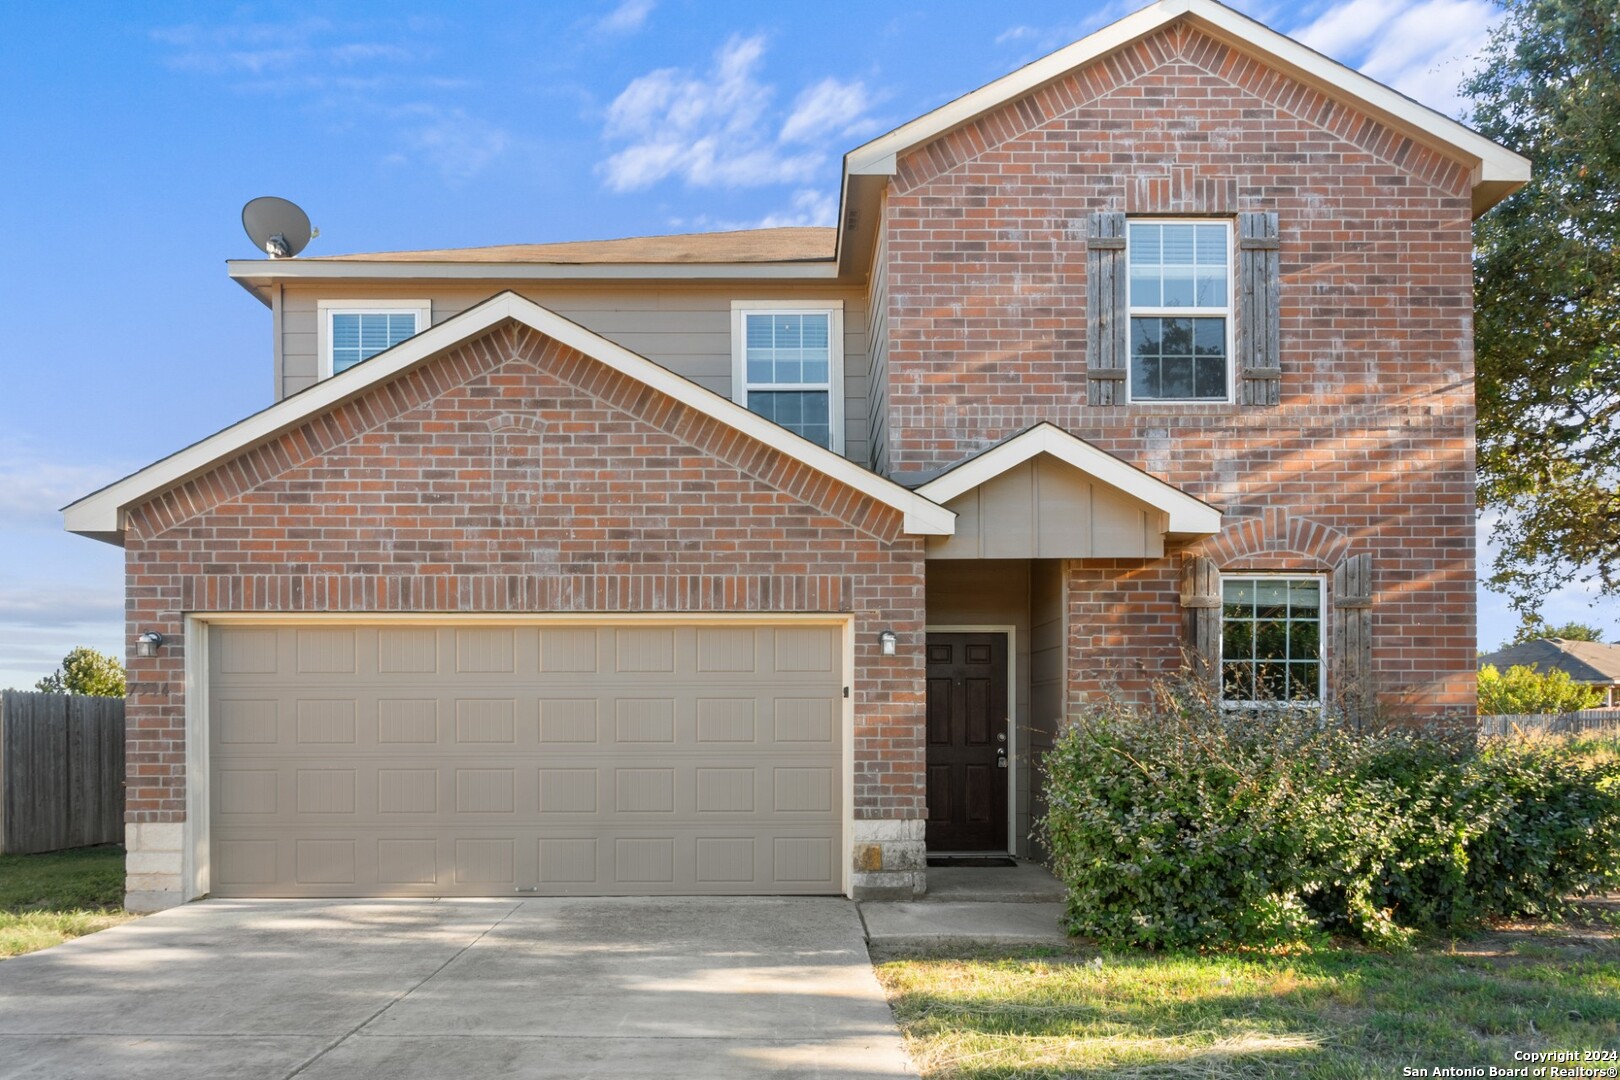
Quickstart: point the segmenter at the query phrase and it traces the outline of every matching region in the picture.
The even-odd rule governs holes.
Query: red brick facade
[[[198,611],[376,612],[850,612],[855,620],[854,790],[857,818],[918,818],[923,813],[921,650],[879,656],[877,632],[890,627],[911,640],[923,627],[922,541],[902,534],[899,513],[571,349],[509,322],[131,511],[127,535],[129,634],[156,629],[169,640],[156,658],[130,658],[127,819],[132,823],[178,821],[185,817],[183,614]]]
[[[888,461],[896,473],[935,471],[1041,420],[1052,422],[1226,511],[1227,532],[1198,548],[1228,569],[1327,570],[1346,553],[1370,553],[1374,569],[1373,663],[1382,702],[1411,712],[1472,711],[1474,688],[1474,489],[1469,175],[1461,165],[1182,24],[1176,24],[902,157],[888,197]],[[1273,407],[1209,404],[1086,405],[1086,220],[1095,211],[1228,217],[1240,211],[1275,211],[1281,224],[1282,401]],[[1180,663],[1179,551],[1160,564],[1068,566],[1070,701],[1076,701],[1128,670],[1133,684]]]

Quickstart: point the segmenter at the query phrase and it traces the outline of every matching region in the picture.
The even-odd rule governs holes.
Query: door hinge
[[[851,695],[851,688],[848,686],[843,686],[843,696],[845,699],[849,699]]]

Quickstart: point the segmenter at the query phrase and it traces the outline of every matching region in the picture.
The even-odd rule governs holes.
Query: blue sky
[[[384,4],[9,4],[0,19],[7,60],[0,68],[3,234],[0,430],[0,686],[29,686],[76,643],[123,655],[120,550],[61,532],[59,506],[269,403],[271,390],[269,312],[224,276],[224,259],[254,256],[237,217],[247,198],[272,193],[299,201],[323,231],[310,253],[548,241],[775,224],[830,224],[842,151],[1089,32],[1138,4],[1065,2],[718,3],[693,0],[431,4],[397,0]],[[1457,112],[1456,86],[1496,15],[1487,0],[1321,0],[1305,4],[1239,2],[1237,7],[1442,110]],[[1615,605],[1594,612],[1578,590],[1553,599],[1548,617],[1595,620],[1620,637]],[[1496,645],[1514,626],[1499,598],[1482,595],[1481,643]]]

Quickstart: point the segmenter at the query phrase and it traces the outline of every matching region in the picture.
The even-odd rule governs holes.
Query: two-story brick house
[[[838,227],[230,263],[230,275],[272,311],[275,404],[67,508],[67,528],[126,548],[129,637],[162,636],[129,660],[129,902],[155,908],[201,895],[792,893],[909,896],[924,889],[926,852],[1028,852],[1041,752],[1066,714],[1102,693],[1138,694],[1191,658],[1208,661],[1228,702],[1367,700],[1420,715],[1473,710],[1474,532],[1470,222],[1528,178],[1523,158],[1210,0],[1166,0],[848,153]]]

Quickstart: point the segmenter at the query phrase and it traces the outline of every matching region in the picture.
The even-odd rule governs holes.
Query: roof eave
[[[1165,537],[1175,540],[1189,540],[1216,534],[1222,528],[1223,511],[1048,422],[1044,422],[964,461],[917,488],[916,492],[941,505],[999,476],[1012,467],[1045,453],[1166,515]]]
[[[799,436],[516,293],[507,290],[349,370],[326,379],[141,470],[80,499],[62,509],[66,531],[116,543],[125,528],[125,509],[138,505],[393,378],[434,356],[510,318],[637,380],[902,513],[904,532],[917,535],[952,535],[957,515],[936,503]]]
[[[718,282],[754,280],[831,282],[839,278],[836,259],[750,263],[521,263],[506,262],[336,261],[288,259],[272,260],[228,260],[227,275],[251,291],[274,282],[410,280],[453,281],[710,281]]]

